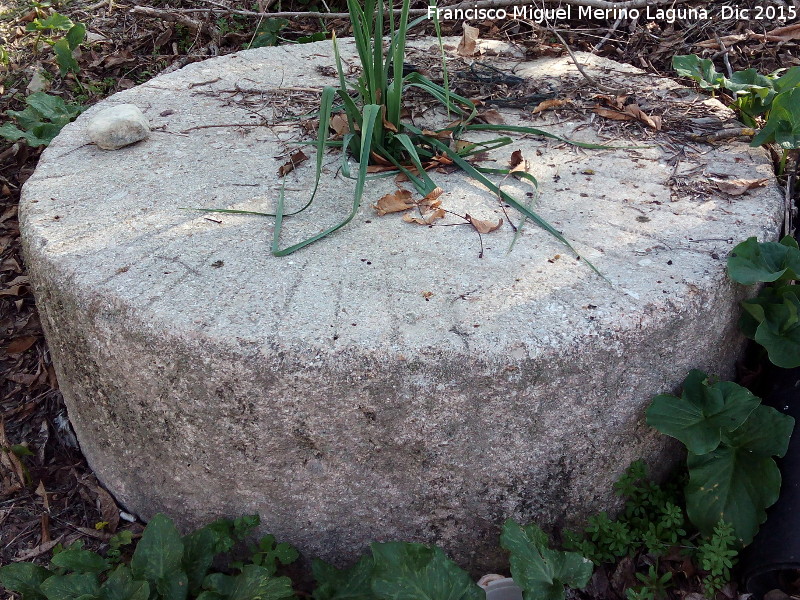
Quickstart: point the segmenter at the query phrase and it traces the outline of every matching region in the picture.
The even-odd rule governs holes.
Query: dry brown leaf
[[[662,122],[661,117],[657,116],[652,116],[645,114],[637,104],[630,104],[625,106],[624,112],[633,116],[634,118],[647,126],[659,131],[661,130]]]
[[[300,149],[290,156],[289,160],[278,169],[278,176],[283,177],[294,170],[297,166],[309,158]]]
[[[441,141],[449,141],[452,137],[452,130],[441,130],[437,131],[424,129],[422,132],[424,136],[433,137]]]
[[[747,40],[750,36],[749,34],[735,34],[726,36],[725,36],[712,40],[711,39],[694,44],[697,47],[712,49],[719,49],[721,41],[727,48],[739,42]]]
[[[370,158],[373,163],[374,164],[396,168],[392,162],[380,155],[373,151],[370,154]]]
[[[38,338],[35,336],[24,336],[13,339],[6,348],[6,354],[16,354],[23,353],[34,345]]]
[[[398,130],[394,124],[384,118],[382,119],[384,128],[397,134]]]
[[[511,153],[511,157],[509,161],[509,166],[512,170],[524,163],[524,158],[522,154],[521,150],[518,149]]]
[[[392,165],[368,165],[366,172],[369,173],[379,173],[383,172],[394,171],[398,169]]]
[[[463,25],[463,34],[457,48],[457,55],[465,57],[470,57],[474,55],[476,50],[476,44],[479,37],[479,29],[469,25],[465,22]]]
[[[415,205],[412,199],[412,194],[409,190],[399,189],[396,192],[384,195],[373,206],[379,216],[391,213],[404,211],[414,207]]]
[[[86,484],[97,497],[97,506],[103,521],[107,523],[106,529],[111,533],[115,533],[118,527],[120,518],[119,514],[120,510],[110,493],[98,485],[92,485]]]
[[[722,181],[714,181],[720,191],[733,196],[739,196],[754,188],[765,186],[770,179],[765,178],[763,179],[755,179],[751,180],[741,179]]]
[[[541,102],[533,109],[532,114],[537,114],[547,110],[560,107],[571,103],[569,100],[561,99],[550,99]]]
[[[498,229],[502,226],[503,222],[502,217],[495,225],[489,221],[480,220],[475,218],[468,214],[466,214],[465,217],[471,224],[475,228],[478,233],[482,234],[486,234],[494,231]]]
[[[349,132],[349,124],[345,113],[336,113],[330,120],[329,124],[329,128],[335,132],[337,136],[343,136]]]
[[[437,187],[427,194],[422,200],[419,204],[431,204],[434,202],[439,202],[438,199],[443,192],[442,188]]]
[[[769,41],[781,41],[785,42],[800,39],[800,23],[796,23],[794,24],[774,29],[766,33],[766,39]]]
[[[490,109],[483,112],[478,115],[478,119],[488,124],[496,125],[505,124],[502,116],[496,109]]]
[[[48,499],[46,490],[44,486],[44,482],[40,480],[40,482],[36,489],[34,493],[41,498],[43,502],[45,510],[48,512],[50,511],[49,501]]]
[[[446,213],[443,209],[439,208],[439,209],[432,210],[422,214],[421,216],[415,216],[407,212],[403,217],[404,222],[415,223],[421,225],[430,225],[435,221],[444,217],[445,217]]]
[[[634,120],[634,118],[631,114],[622,113],[616,110],[601,107],[597,106],[592,110],[597,114],[605,118],[622,121],[627,121]]]

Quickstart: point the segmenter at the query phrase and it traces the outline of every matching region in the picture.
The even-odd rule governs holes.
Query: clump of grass
[[[512,138],[505,136],[478,144],[455,144],[461,135],[469,131],[496,131],[544,136],[588,148],[608,148],[602,145],[574,142],[535,128],[476,123],[478,112],[473,102],[437,84],[418,72],[403,73],[407,31],[426,18],[422,17],[409,24],[409,0],[404,0],[399,16],[385,8],[383,0],[347,0],[357,52],[362,66],[362,73],[354,83],[346,80],[337,41],[333,37],[334,53],[339,79],[339,87],[325,87],[322,93],[316,151],[315,187],[308,202],[295,213],[286,213],[283,193],[279,196],[275,213],[247,213],[276,217],[271,253],[277,256],[285,256],[313,243],[346,225],[355,217],[360,206],[370,164],[392,165],[406,176],[418,193],[426,198],[438,189],[424,167],[444,158],[497,195],[501,201],[520,212],[523,220],[531,220],[579,256],[568,240],[548,222],[490,180],[487,175],[512,175],[526,180],[538,187],[536,179],[529,173],[507,169],[485,169],[468,162],[468,156],[512,143]],[[340,146],[343,150],[343,173],[348,174],[347,153],[359,161],[350,213],[338,223],[313,236],[284,248],[279,247],[284,217],[304,211],[311,205],[319,187],[323,155],[328,147]],[[423,130],[401,120],[403,93],[407,88],[416,88],[438,100],[449,113],[457,116],[456,122],[436,131]],[[328,130],[334,110],[344,110],[349,128],[340,141],[328,139]],[[590,268],[600,274],[590,262],[586,261]],[[383,34],[388,21],[389,34]]]

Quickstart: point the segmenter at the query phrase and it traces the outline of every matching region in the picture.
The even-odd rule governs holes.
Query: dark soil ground
[[[349,20],[310,18],[301,13],[311,10],[331,12],[344,11],[344,0],[260,0],[256,2],[159,0],[134,4],[116,1],[55,0],[39,3],[29,0],[0,1],[0,112],[23,109],[26,93],[41,89],[60,96],[66,101],[86,105],[147,80],[160,72],[212,56],[240,50],[253,40],[256,28],[266,26],[278,43],[286,43],[318,32],[335,30],[338,36],[348,35]],[[141,525],[121,519],[115,501],[97,482],[80,451],[71,430],[21,256],[17,212],[20,188],[35,169],[41,149],[0,141],[0,447],[0,566],[16,560],[47,560],[54,544],[83,540],[87,547],[99,548],[118,527],[141,531]],[[713,16],[708,21],[625,19],[557,23],[560,33],[574,49],[591,51],[669,77],[673,55],[695,53],[714,59],[719,70],[727,63],[735,70],[753,67],[764,73],[800,64],[800,27],[795,20],[720,19],[721,2],[689,2],[678,7],[708,7]],[[61,77],[50,46],[25,28],[37,15],[37,5],[41,15],[53,9],[87,26],[89,37],[77,58],[81,71]],[[481,37],[511,41],[535,53],[560,53],[564,51],[557,38],[545,28],[530,22],[508,20],[500,22],[471,22],[481,30]],[[743,9],[794,7],[800,13],[800,0],[743,0],[734,6]],[[249,11],[297,11],[284,22],[241,13]],[[461,35],[462,22],[445,22],[443,33]],[[793,23],[796,27],[770,33]],[[417,1],[417,9],[427,4]]]

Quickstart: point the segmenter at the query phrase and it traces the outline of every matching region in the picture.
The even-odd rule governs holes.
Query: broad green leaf
[[[42,591],[48,600],[77,600],[81,598],[100,598],[100,587],[97,575],[90,573],[78,573],[80,574],[58,575],[50,577],[43,582],[40,587]]]
[[[746,455],[745,451],[723,446],[710,453],[699,457],[691,453],[687,457],[690,479],[685,491],[688,517],[703,534],[711,535],[713,528],[720,519],[731,523],[742,546],[751,542],[760,525],[766,518],[765,508],[777,501],[781,481],[780,472],[772,458],[754,458]]]
[[[85,24],[79,23],[73,26],[67,33],[65,37],[69,46],[70,50],[75,50],[84,40],[86,32]]]
[[[210,528],[205,527],[188,535],[183,538],[184,548],[182,559],[183,570],[188,577],[189,592],[196,593],[201,587],[215,556],[220,552],[229,550],[233,543],[232,538],[229,545],[223,541],[221,533]]]
[[[792,150],[800,147],[797,142],[800,137],[800,87],[794,87],[779,94],[774,98],[767,122],[763,129],[754,137],[751,146],[756,146],[766,143],[777,142],[786,150]]]
[[[765,457],[783,457],[787,451],[789,442],[794,428],[795,422],[794,418],[779,411],[772,407],[762,405],[755,410],[741,427],[725,434],[724,442],[730,446],[741,449],[754,456]]]
[[[374,600],[374,595],[371,588],[371,581],[374,562],[372,556],[366,554],[354,565],[347,569],[340,570],[318,559],[314,559],[312,563],[312,572],[317,583],[313,593],[314,600]]]
[[[124,565],[120,565],[111,573],[100,589],[100,596],[102,600],[148,600],[150,593],[150,588],[148,582],[133,579],[130,569]]]
[[[678,439],[692,452],[699,455],[705,454],[715,449],[719,445],[723,432],[734,430],[743,424],[748,417],[760,404],[760,399],[746,389],[732,382],[718,382],[710,385],[704,372],[693,370],[685,380],[681,398],[670,395],[660,395],[655,397],[647,411],[647,423],[662,433]]]
[[[69,31],[75,24],[66,16],[56,12],[55,12],[44,19],[37,18],[27,25],[26,30],[29,31],[44,31],[48,30],[53,31]]]
[[[779,280],[798,279],[800,275],[800,252],[796,245],[791,245],[791,239],[788,235],[782,242],[757,242],[756,237],[751,237],[735,246],[730,255],[727,262],[728,273],[730,278],[739,283],[746,285],[751,285],[762,282],[774,282]]]
[[[9,123],[4,123],[0,128],[0,137],[1,137],[9,141],[13,142],[25,137],[25,132],[21,130],[13,125]]]
[[[673,57],[672,66],[680,76],[691,78],[698,82],[702,89],[719,89],[724,83],[724,76],[716,71],[712,61],[707,59],[701,59],[696,55],[677,55]]]
[[[485,594],[471,579],[468,574],[448,558],[439,547],[430,548],[422,544],[395,542],[387,543],[373,543],[371,547],[374,561],[372,588],[376,597],[382,600],[482,600]]]
[[[279,563],[283,565],[287,565],[295,561],[299,556],[299,552],[292,546],[286,543],[276,543],[274,535],[267,535],[260,540],[253,558],[253,563],[261,566],[267,569],[271,575],[275,575]]]
[[[743,303],[743,307],[759,324],[756,329],[753,339],[760,344],[767,350],[770,361],[777,366],[785,368],[792,368],[800,366],[800,296],[800,288],[796,286],[784,286],[779,288],[770,288],[763,290],[759,297]]]
[[[593,572],[593,563],[578,553],[559,551],[549,549],[549,541],[546,534],[535,523],[522,527],[510,518],[504,524],[501,536],[501,546],[510,552],[510,563],[511,573],[515,583],[523,589],[523,599],[528,600],[563,600],[565,596],[564,585],[574,588],[582,588],[586,586]]]
[[[16,121],[20,128],[24,130],[30,130],[35,126],[41,124],[46,118],[30,105],[30,100],[36,94],[32,94],[26,101],[28,102],[28,106],[21,111],[8,110],[5,114]]]
[[[794,66],[789,69],[779,78],[773,81],[774,88],[778,92],[782,92],[800,85],[800,66]]]
[[[59,67],[59,70],[62,77],[66,75],[69,72],[77,73],[79,70],[79,66],[72,54],[72,50],[69,46],[68,40],[66,38],[62,38],[53,45],[53,49],[56,56],[56,61]]]
[[[157,582],[156,588],[162,600],[186,600],[189,586],[187,574],[181,570],[173,571],[168,573]]]
[[[184,547],[181,537],[174,524],[168,517],[159,513],[148,523],[133,555],[130,565],[134,578],[147,580],[153,587],[168,574],[181,571],[181,563]]]
[[[63,125],[71,121],[83,111],[83,107],[75,105],[67,105],[61,97],[41,92],[37,92],[30,95],[26,100],[27,105],[36,111],[40,116],[39,121],[43,118]],[[19,122],[24,127],[25,123]]]
[[[67,549],[53,556],[51,563],[55,565],[77,573],[101,573],[107,570],[110,566],[107,560],[94,552],[86,550],[77,550]]]
[[[256,565],[246,565],[239,575],[231,576],[218,573],[209,575],[204,582],[204,588],[219,595],[226,600],[278,600],[294,596],[290,579],[286,577],[271,577],[267,569]]]
[[[714,527],[721,519],[731,524],[741,544],[748,545],[767,516],[765,510],[777,500],[780,491],[781,477],[772,455],[780,456],[785,453],[794,424],[794,419],[769,407],[759,406],[741,428],[726,435],[722,444],[715,451],[703,456],[698,456],[690,452],[687,459],[690,479],[685,491],[688,517],[704,534],[711,535]]]
[[[22,595],[23,600],[41,600],[45,597],[40,589],[40,585],[53,574],[48,569],[32,563],[20,562],[0,567],[0,585],[9,590],[17,592]]]

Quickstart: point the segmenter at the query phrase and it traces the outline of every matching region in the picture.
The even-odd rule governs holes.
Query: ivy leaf
[[[167,575],[181,571],[181,560],[183,555],[184,547],[181,537],[174,524],[168,517],[159,513],[148,523],[133,555],[130,565],[134,578],[147,580],[153,588]]]
[[[749,316],[758,323],[752,338],[767,350],[769,358],[773,364],[785,368],[792,368],[800,366],[800,286],[784,286],[777,288],[767,287],[757,297],[742,303]],[[741,319],[747,325],[747,319]]]
[[[698,82],[701,88],[707,90],[719,89],[724,83],[725,77],[716,71],[712,61],[707,59],[701,59],[696,55],[677,55],[673,57],[672,66],[680,76],[691,78]]]
[[[715,526],[721,519],[734,527],[735,534],[742,545],[749,544],[766,518],[765,510],[777,500],[780,489],[781,476],[772,455],[780,456],[785,453],[795,420],[769,407],[759,406],[741,428],[725,435],[725,441],[714,451],[702,456],[690,452],[687,459],[690,478],[686,489],[687,515],[703,534],[711,535]]]
[[[54,43],[53,50],[56,56],[56,61],[59,67],[60,75],[63,77],[69,72],[77,73],[79,70],[79,66],[72,53],[72,50],[66,37],[60,39]]]
[[[681,399],[671,395],[660,395],[655,397],[646,413],[647,423],[662,433],[678,439],[694,454],[703,455],[715,449],[719,445],[723,431],[732,431],[741,426],[760,403],[760,399],[746,389],[732,382],[723,381],[710,385],[705,373],[693,369],[685,379]]]
[[[523,599],[528,600],[563,600],[565,596],[564,587],[581,588],[586,586],[593,572],[593,563],[578,553],[550,550],[548,536],[536,525],[532,524],[522,527],[510,518],[504,524],[501,536],[501,546],[511,552],[510,561],[511,571],[513,579],[523,590]]]
[[[17,592],[22,595],[23,600],[41,600],[45,597],[40,589],[40,585],[47,579],[54,574],[47,569],[32,563],[19,562],[0,567],[0,585],[9,590]]]
[[[375,543],[371,545],[374,562],[372,589],[375,595],[382,600],[483,600],[484,592],[471,580],[470,576],[447,557],[439,547],[430,548],[422,544],[395,542],[388,543]]]
[[[797,279],[800,274],[800,251],[797,246],[797,242],[790,236],[786,236],[780,243],[774,242],[758,243],[755,237],[751,237],[737,245],[733,250],[728,259],[727,265],[729,277],[740,284],[751,285],[762,282],[774,282],[780,280]]]
[[[374,563],[372,556],[366,554],[356,564],[349,568],[340,570],[319,559],[314,559],[312,563],[312,572],[317,583],[313,596],[314,600],[375,600],[370,585]]]
[[[239,575],[233,576],[216,573],[205,578],[204,587],[213,593],[217,594],[225,600],[280,600],[284,598],[289,598],[294,596],[291,584],[291,580],[287,577],[271,577],[268,570],[256,565],[245,565]]]
[[[0,128],[0,137],[1,137],[9,141],[14,142],[20,139],[25,137],[26,133],[13,125],[9,123],[4,123]]]
[[[101,573],[109,569],[110,565],[105,559],[96,553],[87,550],[77,549],[67,549],[53,556],[51,563],[55,565],[77,573]]]
[[[77,23],[71,28],[70,28],[65,37],[69,46],[70,50],[75,50],[85,38],[86,33],[86,29],[85,25],[81,23]]]
[[[110,574],[108,578],[101,587],[101,596],[103,600],[148,600],[150,593],[150,588],[147,582],[133,579],[130,569],[124,565],[120,565]]]
[[[44,19],[37,18],[27,25],[26,30],[29,31],[43,31],[47,30],[56,31],[67,31],[73,27],[74,23],[66,16],[56,12],[55,12]]]
[[[78,573],[80,574],[58,575],[50,577],[41,584],[40,588],[48,600],[71,600],[95,598],[99,598],[100,592],[100,587],[97,575],[90,573]]]

